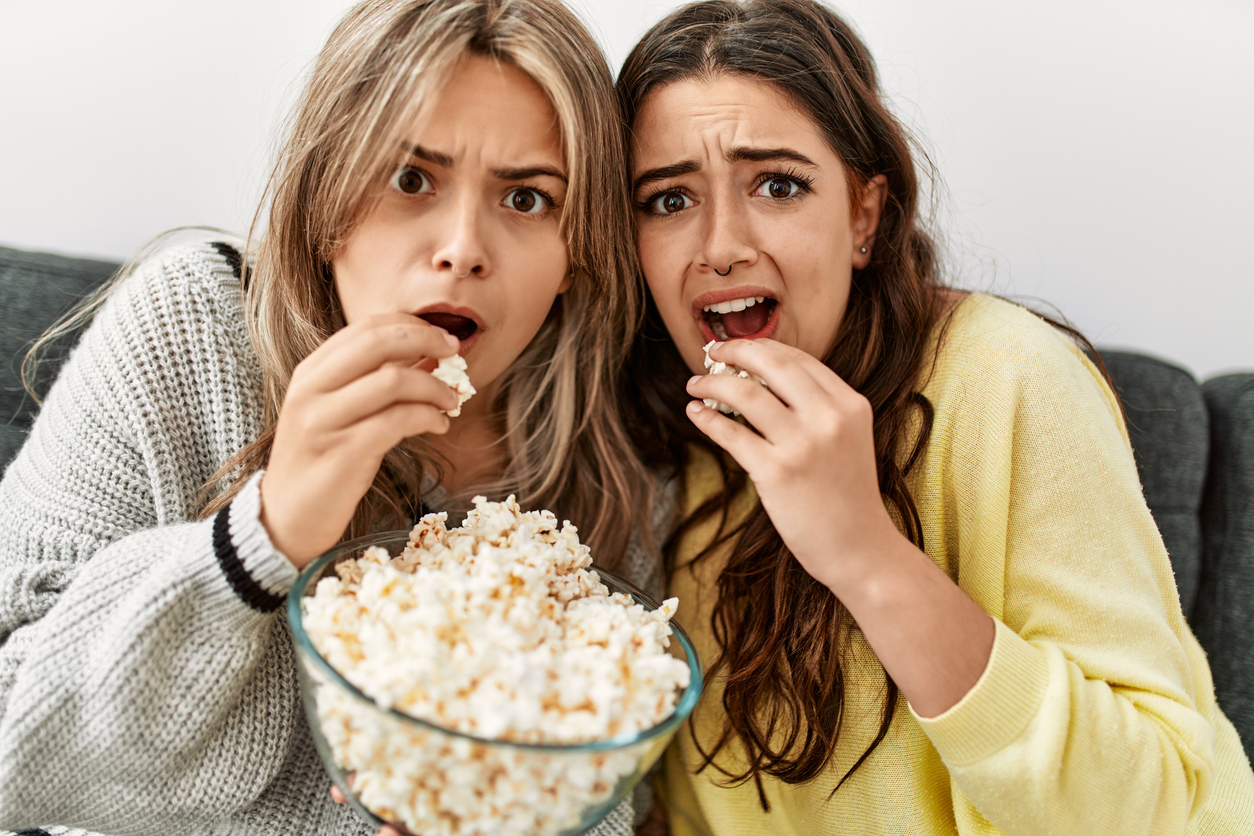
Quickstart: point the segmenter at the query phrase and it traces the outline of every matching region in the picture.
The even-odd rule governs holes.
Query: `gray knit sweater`
[[[259,519],[259,475],[252,478],[225,511],[215,519],[196,521],[197,495],[211,474],[262,430],[262,374],[242,317],[238,255],[224,244],[182,245],[147,261],[118,286],[90,326],[59,376],[23,448],[0,481],[0,829],[81,828],[108,834],[367,834],[373,832],[347,807],[334,803],[303,712],[291,640],[279,604],[298,573],[272,546]],[[651,593],[661,586],[657,570],[634,546],[625,573]],[[593,833],[630,833],[632,808],[625,801]]]

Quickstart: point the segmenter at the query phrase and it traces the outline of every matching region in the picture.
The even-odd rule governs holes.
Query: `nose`
[[[699,256],[699,266],[709,268],[725,276],[735,266],[750,266],[756,262],[757,250],[753,245],[749,219],[744,207],[732,195],[712,195],[708,198],[703,246]]]
[[[439,238],[432,257],[432,266],[439,272],[450,271],[455,278],[466,278],[472,275],[482,278],[488,274],[490,267],[483,226],[485,221],[477,201],[468,195],[450,204],[447,215],[440,222]]]

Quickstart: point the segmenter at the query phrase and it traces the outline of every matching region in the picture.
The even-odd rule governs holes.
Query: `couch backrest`
[[[1149,356],[1106,349],[1101,352],[1125,406],[1132,444],[1147,503],[1163,536],[1175,573],[1184,612],[1209,658],[1218,701],[1248,747],[1254,746],[1254,373],[1223,375],[1199,385],[1185,369]]]
[[[24,441],[37,408],[25,390],[19,375],[22,359],[30,345],[62,314],[88,293],[108,279],[120,267],[117,263],[30,252],[0,247],[0,310],[3,314],[3,325],[0,329],[0,473],[6,467]],[[49,349],[46,362],[40,364],[34,387],[41,398],[77,338],[76,333],[55,342]]]
[[[1144,354],[1102,348],[1100,352],[1122,401],[1134,454],[1146,501],[1162,535],[1174,571],[1184,614],[1189,618],[1193,612],[1202,558],[1201,508],[1210,442],[1207,411],[1201,389],[1191,373],[1173,364]]]
[[[1220,703],[1241,734],[1248,751],[1254,749],[1254,372],[1214,377],[1201,385],[1208,409],[1212,442],[1202,514],[1203,550],[1197,608],[1192,623],[1200,641],[1207,650]]]

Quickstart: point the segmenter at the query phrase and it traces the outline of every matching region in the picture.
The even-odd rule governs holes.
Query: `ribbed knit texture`
[[[691,775],[700,758],[686,729],[667,753],[665,789],[676,836],[696,834],[1012,834],[1026,836],[1089,834],[1218,834],[1254,832],[1254,777],[1233,728],[1217,707],[1205,657],[1182,617],[1167,557],[1141,493],[1130,448],[1115,402],[1094,368],[1067,339],[1021,308],[976,294],[958,306],[924,394],[936,409],[935,424],[923,459],[910,477],[929,555],[998,621],[990,664],[970,693],[940,717],[922,720],[901,699],[887,737],[854,776],[829,800],[836,783],[871,741],[877,726],[884,676],[862,634],[855,632],[848,663],[846,720],[835,757],[821,777],[800,786],[764,778],[772,812],[763,814],[753,784],[720,788],[715,769]],[[709,624],[717,575],[727,556],[687,566],[712,531],[697,532],[684,543],[668,590],[683,602],[677,615],[708,665],[718,651]],[[697,733],[708,747],[722,723],[720,682],[711,682],[695,715]],[[719,487],[717,471],[707,458],[698,458],[687,475],[691,508]],[[734,767],[742,752],[735,746],[718,761]]]
[[[287,624],[275,607],[298,573],[272,546],[260,520],[259,474],[250,479],[220,520],[215,550],[215,519],[194,521],[199,491],[214,471],[262,430],[262,375],[244,325],[239,282],[222,247],[203,244],[179,247],[149,260],[119,286],[90,326],[53,387],[26,443],[0,482],[0,828],[79,834],[75,827],[108,834],[237,834],[241,836],[373,833],[347,806],[334,803],[304,715]],[[630,833],[631,805],[627,800],[593,832],[602,835]],[[633,544],[626,573],[647,584],[649,562]]]

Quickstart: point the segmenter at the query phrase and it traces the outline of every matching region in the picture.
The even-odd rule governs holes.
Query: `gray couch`
[[[1254,372],[1219,376],[1199,384],[1185,369],[1143,354],[1104,350],[1102,354],[1126,407],[1130,433],[1147,500],[1170,554],[1186,616],[1209,655],[1220,704],[1235,724],[1248,749],[1254,741]],[[0,248],[0,306],[5,323],[0,332],[0,471],[6,466],[21,444],[37,410],[17,376],[26,346],[77,299],[107,279],[118,264]],[[58,364],[72,346],[74,334],[54,344],[36,382],[37,391],[45,391]]]

